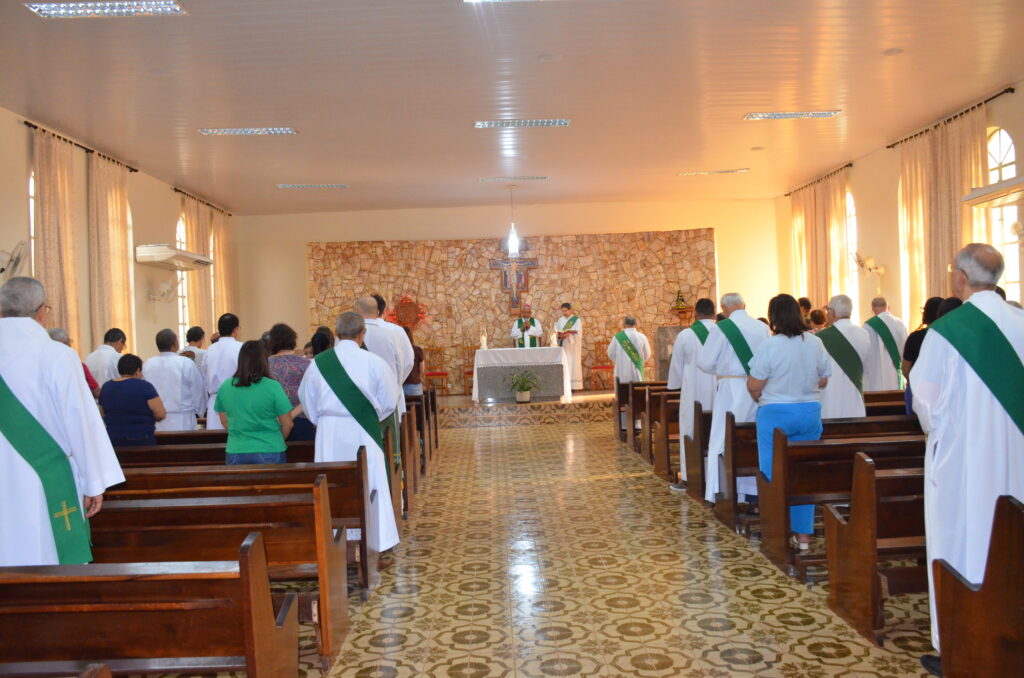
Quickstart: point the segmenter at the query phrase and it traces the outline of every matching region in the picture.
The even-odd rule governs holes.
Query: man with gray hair
[[[395,411],[401,391],[391,367],[380,357],[361,348],[365,340],[366,325],[362,316],[355,312],[346,312],[339,317],[335,329],[339,340],[334,347],[317,355],[304,374],[298,392],[303,412],[316,427],[315,448],[315,462],[355,461],[359,446],[365,446],[371,485],[376,492],[376,513],[379,530],[367,535],[370,545],[379,552],[392,548],[400,541],[392,505],[388,474],[380,423]]]
[[[909,332],[904,323],[890,312],[888,304],[884,297],[876,297],[871,301],[872,316],[863,324],[868,333],[870,344],[864,367],[864,391],[878,391],[901,390],[905,385],[901,369],[903,350]]]
[[[721,312],[725,317],[712,327],[697,359],[698,369],[716,376],[717,386],[708,445],[705,499],[713,504],[720,489],[721,462],[725,444],[725,417],[728,412],[733,412],[737,423],[754,422],[758,405],[751,397],[746,387],[750,361],[758,346],[769,338],[770,330],[765,324],[747,314],[742,296],[737,293],[724,294],[721,300]],[[756,477],[737,477],[737,487],[728,489],[739,500],[739,494],[754,498],[757,494]]]
[[[99,412],[84,379],[80,359],[71,348],[49,338],[41,323],[47,311],[44,287],[35,279],[15,276],[0,287],[0,566],[20,566],[87,563],[92,560],[87,520],[101,509],[104,489],[125,481]]]
[[[955,295],[965,303],[931,324],[910,374],[914,409],[928,438],[925,460],[925,520],[933,644],[939,650],[939,631],[936,614],[932,562],[942,558],[971,584],[983,584],[996,500],[1003,494],[1024,500],[1024,405],[1020,397],[1024,382],[1024,312],[1007,304],[993,291],[1004,269],[1003,256],[991,245],[974,243],[960,249],[953,264],[952,287]],[[929,671],[935,671],[940,660],[927,654],[921,661]]]
[[[147,360],[143,367],[143,378],[154,386],[166,409],[166,417],[156,423],[156,431],[189,431],[198,429],[196,416],[206,411],[207,407],[206,387],[203,376],[195,361],[178,354],[179,342],[177,335],[170,329],[164,329],[156,334],[156,346],[159,354]]]
[[[830,299],[826,308],[829,326],[815,334],[823,343],[832,366],[832,376],[820,394],[822,419],[864,417],[866,413],[863,395],[864,367],[871,345],[867,330],[852,323],[851,318],[853,307],[852,301],[848,295],[835,295]]]
[[[72,348],[72,343],[69,334],[65,328],[51,328],[48,332],[50,339]],[[87,365],[82,361],[82,367],[87,385],[94,398],[99,398],[100,386],[91,373]]]
[[[614,336],[607,349],[607,355],[612,360],[614,367],[613,376],[620,383],[628,383],[645,381],[644,364],[651,356],[651,350],[648,338],[636,329],[637,320],[633,317],[627,315],[623,321],[623,329]]]

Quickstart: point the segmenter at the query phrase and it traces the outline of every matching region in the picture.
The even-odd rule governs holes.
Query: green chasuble
[[[516,347],[538,347],[538,338],[534,336],[529,336],[527,337],[522,337],[516,340]],[[519,318],[517,320],[517,329],[521,329],[523,324],[524,320],[528,320],[532,327],[536,327],[535,318],[531,317],[527,319]],[[528,344],[525,342],[528,338]]]

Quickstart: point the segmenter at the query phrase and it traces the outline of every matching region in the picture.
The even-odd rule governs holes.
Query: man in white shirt
[[[110,328],[104,335],[104,344],[88,355],[85,360],[85,364],[101,388],[106,382],[119,377],[117,366],[121,353],[126,349],[126,335],[120,328]]]
[[[186,335],[187,345],[179,352],[183,354],[187,351],[192,353],[194,357],[193,359],[205,382],[205,372],[206,356],[207,350],[202,347],[205,342],[205,331],[200,326],[193,326],[187,330]]]
[[[567,357],[570,368],[571,390],[583,390],[582,365],[582,320],[573,312],[571,303],[562,303],[561,308],[561,315],[556,322],[556,331],[559,343]]]
[[[931,606],[932,642],[940,650],[932,563],[942,558],[968,582],[983,585],[997,497],[1005,494],[1024,501],[1024,412],[1017,397],[1024,382],[1024,313],[1001,300],[994,288],[1005,268],[1002,254],[988,244],[969,244],[955,256],[952,284],[954,294],[966,303],[931,323],[910,374],[914,409],[928,438],[925,459],[925,529]],[[939,657],[927,655],[921,659],[926,669],[938,675]],[[1003,646],[993,652],[1019,652]]]
[[[155,387],[166,409],[166,417],[156,424],[156,431],[191,431],[197,428],[196,416],[206,410],[206,387],[201,374],[194,361],[177,354],[179,346],[177,335],[171,329],[164,329],[156,334],[156,345],[160,354],[147,360],[143,368],[143,378]]]
[[[870,343],[869,353],[865,361],[864,391],[877,391],[900,390],[904,388],[904,381],[901,370],[903,350],[908,334],[907,328],[902,321],[891,314],[886,299],[882,297],[875,297],[871,303],[873,316],[865,322],[864,327],[868,332]]]
[[[539,347],[541,344],[542,333],[541,324],[532,315],[532,307],[528,304],[521,305],[521,316],[514,321],[510,334],[513,341],[513,347],[519,348],[530,347]]]
[[[680,450],[684,436],[692,436],[694,425],[693,416],[695,403],[699,401],[704,411],[709,412],[713,410],[716,382],[715,376],[697,368],[697,359],[701,349],[709,337],[711,329],[714,325],[715,305],[711,299],[701,298],[695,304],[695,321],[690,327],[683,330],[676,337],[670,364],[667,388],[680,390],[679,423]],[[685,491],[686,471],[685,464],[680,463],[680,471],[682,483],[670,485],[670,490],[678,492]]]
[[[701,350],[697,362],[699,369],[716,376],[717,386],[708,445],[705,500],[714,503],[719,490],[720,466],[725,444],[725,420],[727,411],[734,414],[736,423],[754,422],[758,405],[751,397],[747,389],[750,359],[758,346],[769,338],[770,331],[767,325],[747,314],[742,296],[737,293],[728,293],[721,298],[721,309],[725,318],[711,328],[708,338]],[[737,477],[736,498],[740,500],[739,495],[757,496],[756,477]]]
[[[298,393],[304,413],[316,427],[315,458],[316,462],[355,461],[359,446],[365,446],[371,486],[376,496],[377,532],[366,535],[371,547],[381,552],[398,544],[399,536],[389,489],[387,465],[380,435],[380,422],[394,411],[402,390],[397,384],[395,375],[388,363],[372,352],[362,350],[366,332],[365,322],[359,313],[347,312],[340,316],[335,329],[339,340],[334,348],[317,356],[304,374]],[[348,376],[356,390],[346,389],[334,375],[340,371]],[[352,413],[363,412],[362,419]]]
[[[371,296],[357,298],[353,310],[364,319],[365,335],[363,342],[367,350],[385,361],[395,376],[396,385],[400,392],[397,407],[398,417],[401,418],[405,411],[405,400],[402,385],[412,370],[413,364],[413,355],[411,344],[404,332],[396,326],[380,318],[378,302]],[[390,327],[395,327],[402,333],[401,338]]]
[[[379,294],[371,295],[378,305],[378,319],[383,322],[383,327],[390,332],[397,349],[401,363],[401,370],[396,375],[404,374],[400,381],[400,388],[414,367],[415,355],[411,340],[403,327],[386,319],[385,314],[387,306],[386,300]]]
[[[237,338],[239,334],[239,320],[237,316],[231,313],[225,313],[218,320],[218,327],[219,339],[208,349],[206,358],[207,422],[205,427],[209,430],[223,430],[219,415],[214,409],[216,395],[224,381],[234,376],[238,368],[238,357],[242,344]]]
[[[0,420],[0,567],[86,563],[92,560],[86,519],[101,510],[104,490],[125,480],[92,396],[86,384],[79,356],[69,347],[51,340],[41,323],[46,312],[44,287],[33,278],[15,277],[0,287]]]
[[[852,312],[852,300],[846,295],[836,295],[830,299],[826,308],[830,326],[815,334],[823,342],[832,367],[830,380],[820,394],[821,419],[865,417],[866,413],[863,395],[864,367],[870,348],[871,341],[867,330],[852,323],[850,319]]]
[[[623,329],[612,338],[607,350],[608,357],[612,360],[614,367],[613,377],[621,383],[643,382],[645,378],[643,366],[651,355],[650,345],[646,336],[639,332],[636,328],[637,321],[634,317],[626,316],[623,321]]]

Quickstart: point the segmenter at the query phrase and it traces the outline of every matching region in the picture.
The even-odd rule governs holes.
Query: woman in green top
[[[282,386],[269,377],[269,368],[265,349],[261,341],[246,341],[240,349],[237,372],[222,384],[216,398],[215,408],[228,435],[226,450],[227,464],[285,463],[286,459],[286,438],[293,427],[293,408]]]

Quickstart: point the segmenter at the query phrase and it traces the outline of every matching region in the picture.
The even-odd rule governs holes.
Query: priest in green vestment
[[[510,334],[513,341],[513,347],[518,348],[528,348],[541,346],[541,340],[543,335],[540,323],[532,315],[532,307],[528,304],[523,304],[520,310],[520,317],[514,321]]]

